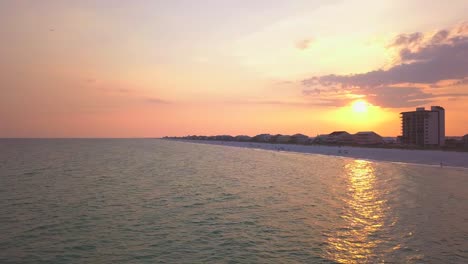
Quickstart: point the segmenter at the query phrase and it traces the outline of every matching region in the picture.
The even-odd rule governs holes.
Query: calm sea
[[[316,155],[309,155],[149,139],[10,140],[0,140],[0,263],[380,263],[468,263],[468,170],[375,162]]]

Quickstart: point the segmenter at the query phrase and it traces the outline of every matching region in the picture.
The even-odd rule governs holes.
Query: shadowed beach
[[[442,167],[457,167],[468,168],[468,152],[460,152],[433,150],[420,150],[398,149],[372,148],[361,147],[339,146],[309,145],[283,144],[244,142],[220,141],[196,140],[179,140],[177,141],[199,144],[209,144],[226,146],[258,149],[276,151],[284,151],[301,153],[327,155],[352,158],[357,159],[373,160],[380,161],[427,165]]]

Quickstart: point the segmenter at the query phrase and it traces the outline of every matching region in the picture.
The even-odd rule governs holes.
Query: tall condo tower
[[[427,110],[423,107],[417,108],[416,111],[404,112],[401,113],[402,127],[402,144],[425,146],[443,146],[445,143],[445,109],[439,106],[431,106],[431,110]]]

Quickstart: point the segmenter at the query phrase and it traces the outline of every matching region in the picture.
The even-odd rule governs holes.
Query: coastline
[[[225,141],[169,139],[175,141],[188,143],[216,145],[234,147],[249,148],[276,151],[290,152],[308,154],[315,154],[348,158],[397,163],[408,164],[427,165],[441,167],[451,167],[468,169],[468,152],[457,152],[434,150],[421,150],[399,149],[372,148],[348,146],[303,145],[248,142]]]

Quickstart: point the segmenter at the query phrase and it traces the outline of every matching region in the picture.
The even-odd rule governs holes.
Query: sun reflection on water
[[[345,169],[346,173],[347,194],[344,200],[345,211],[342,217],[345,222],[345,226],[339,229],[328,238],[328,248],[327,253],[329,258],[340,263],[359,263],[375,261],[374,249],[382,242],[375,234],[384,226],[384,206],[385,200],[381,199],[381,195],[376,187],[376,177],[374,168],[371,162],[360,160],[354,160],[346,165]]]

